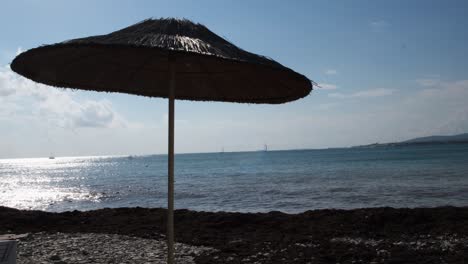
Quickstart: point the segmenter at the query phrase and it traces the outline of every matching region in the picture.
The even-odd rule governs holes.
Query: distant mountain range
[[[432,136],[416,138],[400,142],[386,143],[377,143],[365,145],[355,146],[351,148],[371,148],[378,147],[399,146],[414,145],[437,144],[443,144],[464,143],[468,143],[468,132],[463,134],[448,136]]]

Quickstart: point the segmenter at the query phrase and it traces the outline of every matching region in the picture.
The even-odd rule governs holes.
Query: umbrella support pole
[[[167,263],[170,264],[174,264],[174,119],[175,97],[175,61],[170,59],[169,66],[170,70],[169,89],[169,98],[168,131],[168,206],[167,229],[167,250],[168,248]]]

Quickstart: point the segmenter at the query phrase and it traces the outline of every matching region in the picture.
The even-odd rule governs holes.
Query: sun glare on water
[[[0,160],[0,205],[10,207],[21,209],[26,209],[45,210],[52,206],[58,202],[72,202],[85,200],[93,202],[99,202],[100,194],[90,192],[86,186],[76,187],[76,185],[66,184],[70,181],[80,181],[79,175],[79,171],[86,167],[91,158],[81,158],[62,158],[54,159],[44,158],[22,159],[8,159]],[[75,169],[75,173],[69,173]]]

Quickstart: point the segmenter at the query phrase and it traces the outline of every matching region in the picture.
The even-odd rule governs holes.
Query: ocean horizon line
[[[259,149],[260,150],[251,150],[229,151],[221,151],[213,152],[215,151],[205,152],[183,152],[175,153],[175,155],[186,155],[209,154],[232,153],[240,153],[263,152],[271,152],[294,151],[301,151],[320,150],[343,149],[347,149],[352,147],[330,147],[326,148],[302,148],[280,149],[268,149],[267,151]],[[67,155],[63,156],[57,155],[53,157],[55,158],[107,158],[130,157],[137,157],[160,156],[167,156],[167,153],[156,153],[152,154],[113,154],[91,155],[83,155],[71,156]],[[51,156],[43,156],[39,157],[38,156],[34,157],[10,157],[8,158],[4,157],[0,158],[0,160],[11,160],[34,159],[49,159]]]

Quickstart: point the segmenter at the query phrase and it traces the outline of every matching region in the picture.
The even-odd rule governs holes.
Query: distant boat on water
[[[256,151],[263,152],[267,152],[268,150],[268,145],[266,144],[265,143],[263,149],[260,149]]]
[[[55,159],[55,157],[52,153],[49,157],[49,159]]]

